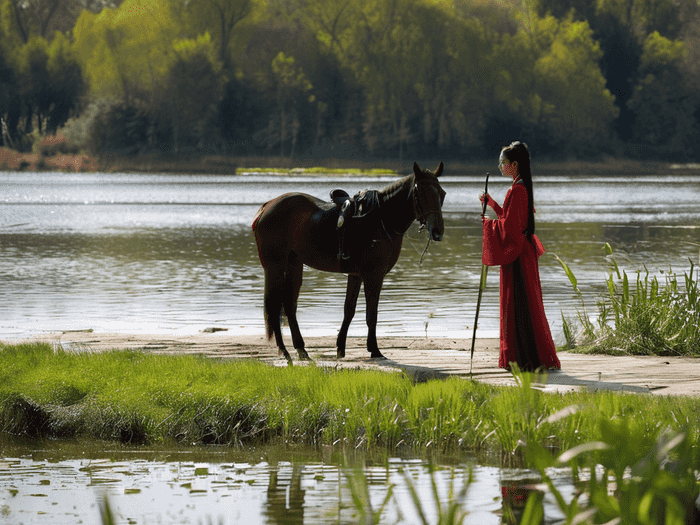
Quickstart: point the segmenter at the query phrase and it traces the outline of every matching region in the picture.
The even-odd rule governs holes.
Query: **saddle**
[[[349,259],[350,256],[346,249],[346,237],[349,224],[352,224],[351,229],[355,230],[354,226],[358,225],[364,219],[378,211],[379,207],[379,190],[362,190],[351,198],[345,190],[339,189],[335,189],[330,192],[331,201],[335,203],[338,210],[338,218],[336,228],[338,233],[339,245],[338,259]]]

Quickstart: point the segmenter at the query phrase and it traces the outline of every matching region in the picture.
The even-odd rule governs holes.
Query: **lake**
[[[333,188],[343,188],[352,194],[364,188],[384,188],[397,177],[319,176],[256,174],[231,176],[94,173],[0,173],[0,339],[12,339],[67,330],[138,333],[194,333],[211,326],[227,328],[231,334],[264,334],[262,306],[263,276],[250,225],[260,204],[287,191],[303,191],[325,199]],[[695,176],[671,173],[651,176],[535,176],[536,231],[548,252],[539,260],[545,307],[556,341],[562,342],[561,313],[573,318],[581,304],[553,253],[559,255],[574,270],[590,311],[594,311],[595,299],[605,292],[606,263],[602,247],[607,241],[614,249],[620,265],[630,273],[647,267],[652,273],[672,267],[681,273],[700,257],[700,187]],[[401,258],[386,280],[380,301],[378,335],[428,335],[434,337],[471,337],[481,264],[480,194],[484,177],[449,175],[441,179],[447,194],[443,210],[447,227],[443,242],[432,244],[421,266],[419,260],[428,238],[414,225],[407,234]],[[306,269],[299,305],[299,319],[304,335],[334,335],[340,326],[346,277]],[[498,337],[498,271],[491,270],[481,308],[478,337]],[[500,204],[510,184],[504,177],[492,176],[489,189]],[[362,298],[349,335],[365,335],[364,306]]]

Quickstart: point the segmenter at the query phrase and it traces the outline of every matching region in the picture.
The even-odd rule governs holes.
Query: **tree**
[[[27,133],[32,131],[33,117],[37,117],[38,132],[43,132],[43,123],[47,117],[52,102],[51,79],[48,64],[49,59],[48,44],[42,37],[34,37],[26,45],[21,48],[20,55],[20,92],[27,120],[25,127]]]
[[[9,60],[2,41],[0,39],[0,120],[0,146],[5,145],[13,146],[13,136],[16,131],[16,122],[12,128],[12,125],[15,119],[10,119],[10,114],[18,109],[17,97],[18,93],[18,89],[15,71]]]
[[[47,39],[57,31],[65,34],[71,30],[80,13],[85,7],[87,2],[79,0],[6,0],[13,7],[6,13],[11,15],[16,30],[23,44],[28,43],[31,38],[37,36]],[[98,7],[106,2],[99,1],[94,3],[93,8]]]
[[[126,0],[117,10],[105,9],[98,15],[85,11],[80,15],[73,32],[76,49],[93,97],[127,101],[140,100],[151,104],[150,95],[163,80],[175,58],[172,45],[178,34],[178,24],[172,18],[168,9],[159,0]]]
[[[313,87],[311,83],[303,72],[295,63],[294,57],[286,57],[284,53],[280,52],[273,60],[271,64],[271,68],[277,83],[277,101],[280,113],[280,156],[284,156],[284,144],[287,137],[288,111],[289,113],[288,105],[290,101],[294,99],[295,92],[303,94],[309,92]],[[291,155],[293,156],[298,134],[299,126],[298,118],[292,110],[292,151]],[[313,102],[315,99],[312,94],[309,98],[309,102]]]
[[[598,65],[600,50],[587,23],[574,21],[570,18],[561,22],[551,16],[543,19],[533,18],[532,32],[522,31],[513,37],[505,35],[493,56],[499,77],[496,89],[496,97],[505,108],[526,141],[536,137],[541,151],[572,152],[579,155],[594,153],[610,142],[612,123],[617,114],[612,95],[605,87],[605,80]]]
[[[700,138],[700,123],[697,118],[700,107],[700,99],[684,71],[683,66],[686,50],[684,42],[668,40],[655,31],[645,39],[639,72],[633,96],[629,102],[629,106],[635,116],[634,139],[646,151],[657,156],[670,156],[676,159],[680,158],[687,159],[697,151],[697,143]]]
[[[227,71],[231,64],[231,47],[236,31],[246,20],[253,18],[255,13],[258,8],[255,0],[192,0],[186,3],[185,7],[180,14],[181,19],[191,35],[211,34],[213,41],[218,43],[218,59]],[[177,8],[176,4],[173,9]]]
[[[221,97],[222,78],[219,73],[220,67],[210,36],[206,34],[196,39],[183,39],[175,42],[173,46],[176,57],[166,77],[161,98],[161,115],[166,120],[173,137],[173,150],[176,154],[182,145],[197,147],[208,135],[213,143],[214,114]]]
[[[50,80],[51,102],[47,116],[47,133],[54,134],[70,118],[85,90],[85,84],[83,79],[82,70],[74,50],[67,38],[60,33],[56,33],[48,50],[49,59],[47,65]]]
[[[613,97],[606,87],[606,82],[598,65],[601,54],[598,44],[594,41],[591,30],[586,22],[575,22],[570,19],[557,23],[552,17],[538,22],[539,30],[551,33],[551,41],[535,63],[535,73],[537,81],[537,93],[542,97],[544,122],[549,132],[551,145],[560,150],[573,148],[577,153],[587,155],[597,152],[610,141],[613,121],[618,116]]]

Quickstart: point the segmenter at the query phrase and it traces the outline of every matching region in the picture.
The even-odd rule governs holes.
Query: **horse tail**
[[[266,269],[265,276],[264,308],[264,317],[267,339],[271,340],[276,332],[281,329],[281,319],[283,304],[283,297],[284,283],[277,282],[272,275]]]
[[[268,341],[272,340],[274,333],[274,329],[271,322],[270,312],[266,304],[264,311],[264,318],[265,322],[266,336]]]

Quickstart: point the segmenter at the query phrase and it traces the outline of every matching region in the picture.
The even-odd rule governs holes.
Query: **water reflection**
[[[3,446],[0,455],[0,520],[10,523],[39,524],[99,523],[99,504],[107,497],[118,522],[138,525],[152,523],[268,523],[326,524],[358,522],[358,515],[348,483],[348,476],[358,475],[354,468],[338,467],[338,452],[330,462],[311,451],[289,461],[280,460],[279,456],[294,458],[295,452],[288,450],[262,449],[243,451],[201,449],[188,451],[118,450],[98,452],[90,444],[80,452],[85,443],[54,444],[45,449]],[[367,463],[353,452],[362,467],[372,508],[379,510],[391,487],[393,495],[385,509],[382,523],[417,523],[421,521],[405,478],[409,477],[419,496],[420,508],[430,523],[437,522],[438,511],[433,496],[433,482],[444,505],[451,491],[456,494],[468,483],[470,468],[474,477],[460,505],[467,524],[490,525],[517,523],[527,494],[542,489],[532,471],[465,464],[445,465],[432,471],[425,460],[388,458],[381,464]],[[556,486],[568,501],[574,495],[569,471],[554,476]],[[555,523],[563,518],[553,498],[545,494],[545,523]]]
[[[291,476],[287,476],[289,472],[274,470],[270,474],[267,491],[267,503],[265,513],[269,519],[268,523],[287,524],[304,524],[304,511],[305,491],[302,487],[302,465],[294,464],[291,468]]]
[[[51,331],[93,329],[97,331],[191,333],[213,325],[227,327],[233,333],[263,333],[262,296],[263,278],[249,224],[261,202],[286,191],[302,190],[326,199],[331,188],[342,187],[352,193],[366,187],[383,188],[396,178],[342,178],[249,176],[245,177],[105,174],[36,174],[0,173],[0,325],[0,339]],[[605,290],[604,242],[611,243],[623,268],[633,272],[646,265],[649,269],[688,268],[688,257],[698,261],[698,230],[700,222],[700,190],[692,176],[645,177],[642,184],[630,184],[630,177],[542,177],[536,185],[537,232],[548,252],[539,260],[545,308],[556,338],[561,336],[561,312],[574,317],[580,302],[552,254],[557,254],[570,265],[590,306]],[[442,177],[447,194],[444,210],[446,231],[443,243],[433,243],[422,265],[418,263],[427,238],[414,225],[407,234],[401,258],[385,281],[379,311],[379,334],[470,337],[480,273],[481,234],[477,196],[483,184],[482,177]],[[304,335],[335,335],[342,319],[345,277],[306,269],[298,314]],[[484,295],[478,336],[496,336],[498,328],[498,276],[492,274]],[[361,300],[350,335],[365,335],[363,304]],[[496,179],[491,186],[492,195],[501,202],[508,188],[507,181]]]

